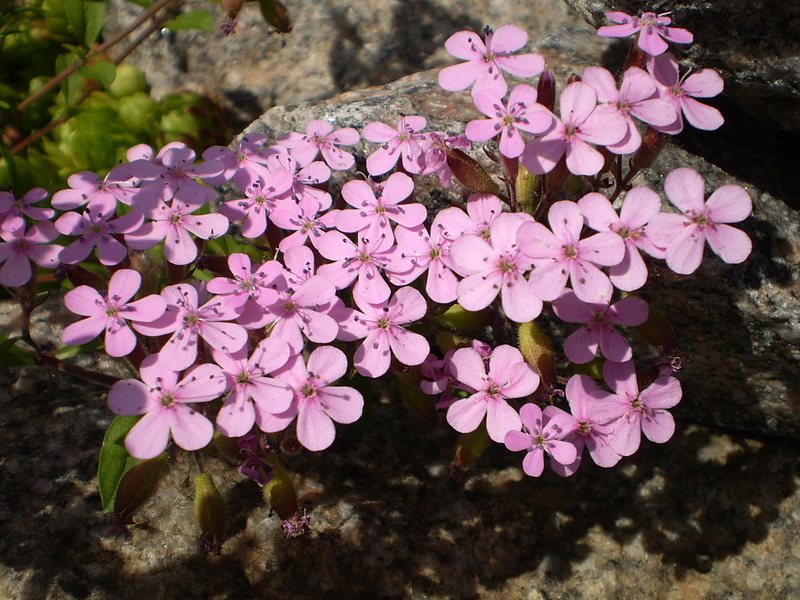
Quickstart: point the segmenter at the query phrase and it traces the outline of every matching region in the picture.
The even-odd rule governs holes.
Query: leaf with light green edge
[[[70,26],[75,34],[76,38],[82,41],[85,39],[86,30],[86,26],[84,6],[84,0],[65,0],[64,5],[64,9]]]
[[[143,8],[148,8],[150,7],[152,3],[148,0],[127,0],[131,3],[139,6]]]
[[[86,344],[78,346],[65,345],[53,353],[55,357],[61,360],[69,359],[79,355],[92,354],[98,350],[101,340],[100,338],[96,338]]]
[[[35,364],[36,360],[32,354],[27,352],[16,346],[16,342],[22,338],[17,337],[9,338],[0,334],[0,367],[8,367]]]
[[[100,61],[79,68],[78,73],[99,83],[104,87],[106,87],[112,83],[116,76],[116,66],[110,61]]]
[[[64,109],[70,107],[78,96],[80,92],[81,85],[83,78],[80,74],[76,73],[67,78],[62,84],[62,88],[64,92]],[[59,55],[56,59],[56,69],[59,73],[69,67],[79,59],[74,53],[66,53]]]
[[[103,28],[106,11],[106,4],[105,0],[86,0],[83,7],[84,11],[85,25],[85,31],[83,37],[84,44],[88,47],[91,47],[97,39]]]
[[[98,485],[101,498],[103,513],[113,512],[114,501],[119,483],[124,474],[141,461],[131,456],[127,451],[124,445],[124,440],[128,433],[142,416],[118,416],[112,422],[105,434],[98,464]]]
[[[248,255],[252,260],[260,262],[266,260],[263,255],[264,253],[255,248],[252,244],[244,241],[240,241],[231,236],[222,236],[222,237],[211,239],[206,241],[205,250],[207,254],[218,256],[229,256],[234,253],[243,253]]]
[[[190,29],[194,29],[202,31],[208,31],[214,29],[215,21],[214,16],[206,10],[196,10],[182,14],[175,18],[164,23],[164,27],[174,31]]]

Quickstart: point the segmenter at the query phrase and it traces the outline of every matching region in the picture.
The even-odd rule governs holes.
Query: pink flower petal
[[[167,413],[171,432],[174,440],[177,445],[185,450],[191,451],[203,448],[212,440],[214,427],[212,423],[200,413],[186,406],[174,405],[174,409]]]
[[[125,440],[125,447],[132,456],[142,459],[154,458],[164,451],[169,441],[170,431],[170,425],[165,414],[160,410],[156,409],[146,414],[129,432]]]

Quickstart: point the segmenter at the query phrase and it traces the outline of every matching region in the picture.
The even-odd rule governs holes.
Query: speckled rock
[[[715,68],[722,73],[728,86],[728,92],[738,105],[754,117],[795,132],[800,132],[800,4],[781,0],[727,0],[723,2],[708,2],[700,0],[564,0],[595,28],[610,23],[604,16],[603,12],[617,10],[636,15],[637,11],[672,12],[675,25],[686,28],[694,33],[695,41],[686,52],[679,51],[686,59],[686,66],[697,69],[705,67]]]
[[[156,96],[182,90],[207,93],[220,98],[231,111],[239,129],[273,106],[327,98],[348,90],[387,83],[408,74],[449,64],[451,57],[444,49],[444,41],[454,32],[465,29],[480,31],[487,25],[495,27],[512,22],[524,28],[535,38],[552,29],[568,25],[589,29],[569,7],[555,0],[505,0],[488,2],[482,0],[368,0],[357,2],[346,0],[287,0],[286,4],[294,23],[294,30],[288,35],[274,33],[264,22],[255,3],[247,4],[240,15],[238,33],[225,39],[219,32],[178,32],[173,35],[149,40],[127,60],[144,70]],[[112,32],[125,26],[140,9],[125,0],[110,0],[108,26]],[[209,3],[192,0],[185,3],[186,9],[216,7]]]

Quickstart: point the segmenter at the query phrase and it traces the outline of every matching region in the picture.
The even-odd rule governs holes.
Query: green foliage
[[[190,29],[195,29],[203,31],[214,30],[215,22],[214,16],[205,10],[195,10],[182,14],[171,20],[164,23],[164,27],[174,31]]]
[[[98,464],[98,484],[103,510],[106,513],[112,512],[117,489],[120,481],[124,474],[141,461],[131,456],[124,447],[124,438],[130,430],[141,417],[137,416],[119,416],[114,419],[105,434]]]
[[[24,351],[15,345],[20,338],[10,338],[0,335],[0,367],[8,367],[35,364],[35,359],[33,355]]]

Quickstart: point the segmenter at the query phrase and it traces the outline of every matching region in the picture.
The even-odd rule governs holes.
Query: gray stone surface
[[[687,28],[694,33],[695,41],[685,53],[680,49],[678,54],[686,56],[686,66],[697,69],[707,67],[718,69],[725,78],[729,95],[742,108],[755,117],[784,129],[800,132],[800,3],[782,0],[726,0],[722,2],[709,2],[701,0],[564,0],[579,12],[584,19],[595,27],[610,23],[602,14],[607,11],[618,10],[634,15],[640,10],[660,13],[672,11],[675,26]]]
[[[263,22],[256,3],[247,3],[240,16],[238,34],[225,38],[218,32],[177,32],[174,36],[149,39],[128,61],[144,70],[157,97],[178,90],[206,93],[220,98],[230,110],[239,129],[273,106],[327,98],[344,91],[387,83],[408,74],[449,64],[451,57],[444,49],[444,42],[452,33],[464,29],[481,31],[486,24],[494,27],[513,22],[524,28],[535,38],[553,29],[568,25],[589,29],[570,8],[556,0],[367,0],[356,2],[349,0],[285,0],[295,29],[289,35],[277,34]],[[110,0],[108,25],[111,32],[127,24],[139,9],[125,0]],[[213,3],[191,0],[185,3],[185,9],[217,7]]]

